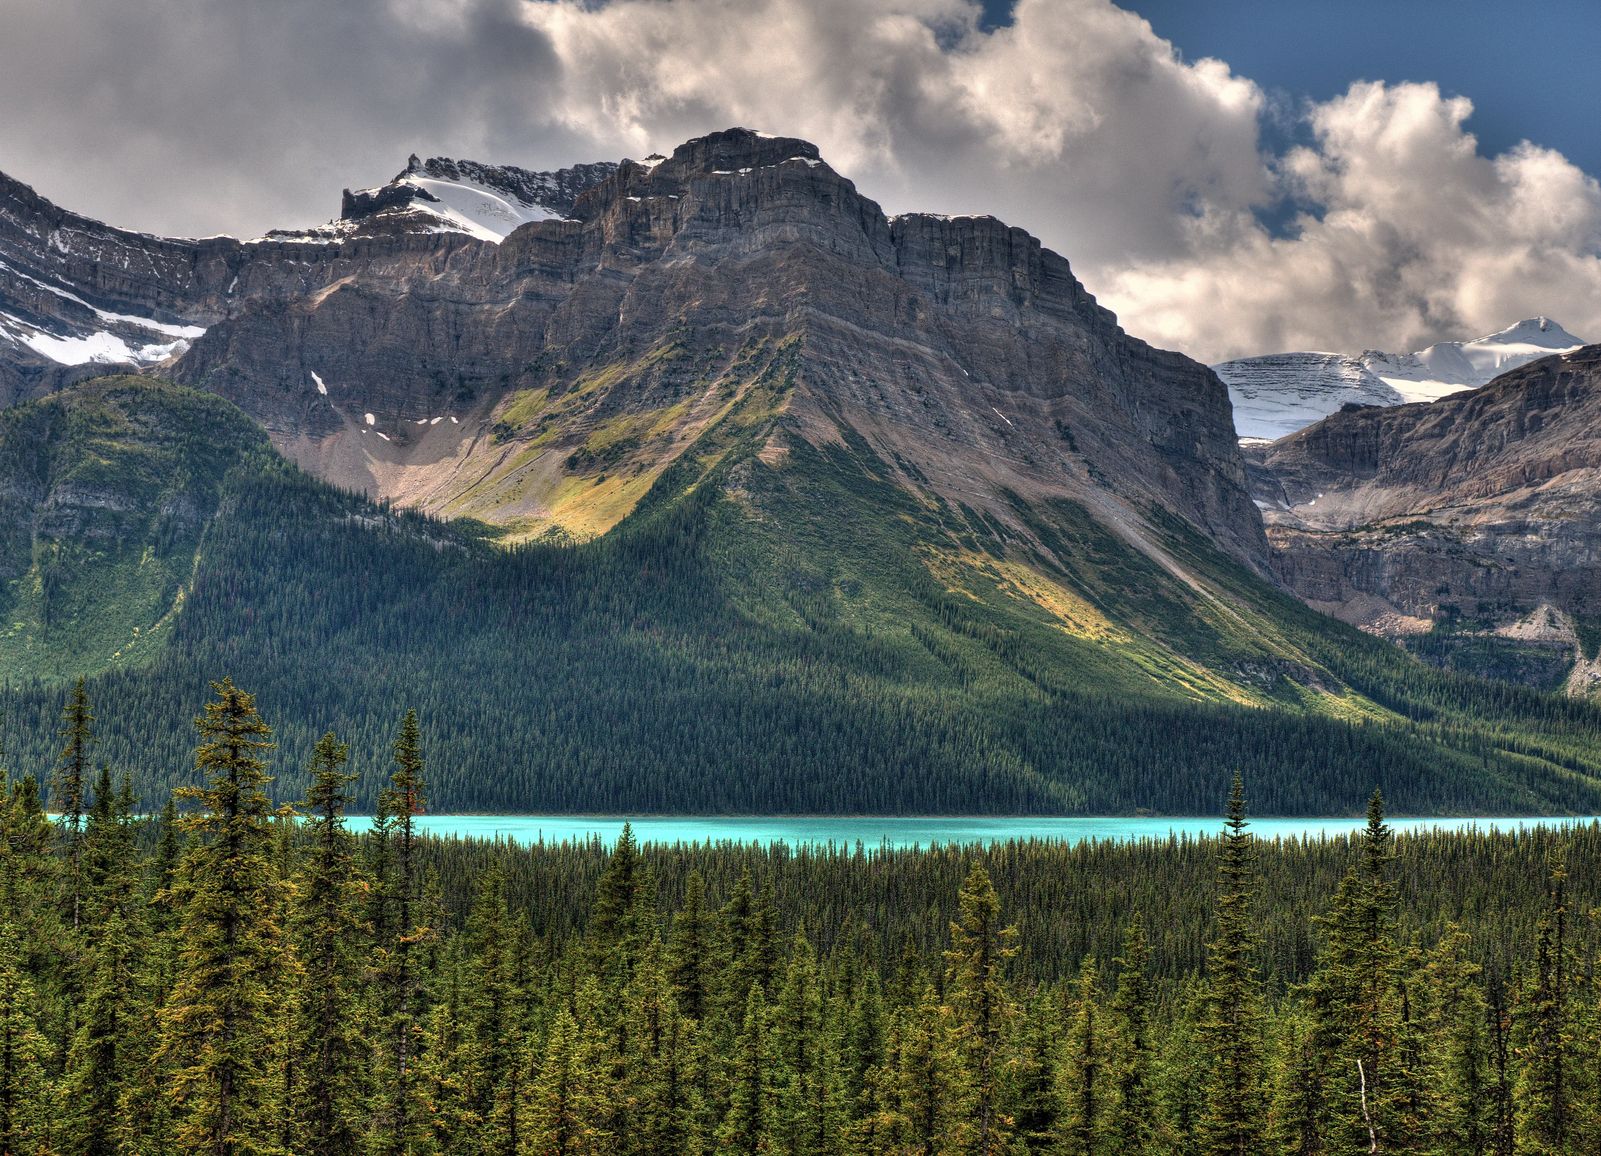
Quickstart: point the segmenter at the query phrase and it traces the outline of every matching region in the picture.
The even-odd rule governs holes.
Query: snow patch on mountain
[[[442,179],[409,173],[401,178],[401,182],[423,190],[432,200],[419,199],[412,202],[412,210],[435,214],[448,227],[497,244],[521,225],[536,221],[559,219],[561,215],[542,205],[523,201],[517,197],[471,181]]]

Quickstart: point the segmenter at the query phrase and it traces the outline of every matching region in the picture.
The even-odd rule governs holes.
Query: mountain
[[[1601,475],[1601,345],[1527,363],[1478,389],[1425,404],[1341,412],[1276,443],[1251,448],[1253,488],[1275,550],[1275,567],[1287,585],[1314,606],[1401,641],[1443,663],[1580,690],[1595,684],[1595,629],[1601,622],[1601,527],[1594,516]]]
[[[369,494],[504,525],[516,536],[591,536],[612,527],[708,425],[759,385],[751,371],[793,346],[797,388],[783,398],[787,423],[820,443],[856,434],[905,468],[904,479],[1008,518],[1006,493],[1080,498],[1107,506],[1107,520],[1139,539],[1143,504],[1154,502],[1192,522],[1260,572],[1267,557],[1219,384],[1202,366],[1128,338],[1073,277],[1066,261],[991,217],[886,216],[804,142],[734,129],[685,143],[668,158],[536,175],[451,161],[410,167],[378,197],[346,197],[347,218],[330,234],[270,235],[258,243],[148,239],[77,220],[12,185],[0,256],[10,269],[107,309],[173,317],[205,331],[162,372],[230,399],[265,426],[277,446],[320,477]],[[566,219],[530,220],[496,242],[459,229],[422,224],[418,197],[450,175],[497,188],[561,188],[573,195]],[[108,253],[140,273],[108,276]]]
[[[1244,358],[1212,366],[1229,390],[1236,431],[1242,441],[1276,440],[1348,405],[1381,406],[1400,404],[1405,398],[1356,359],[1335,353],[1303,352]]]
[[[421,162],[414,155],[398,177],[380,188],[345,192],[339,219],[310,229],[278,230],[246,243],[226,236],[194,240],[162,238],[123,230],[59,209],[22,183],[0,173],[0,403],[36,395],[74,380],[115,369],[160,369],[170,366],[211,325],[253,299],[314,293],[339,276],[327,259],[329,246],[346,246],[348,259],[359,265],[412,244],[431,248],[437,235],[459,235],[496,242],[527,221],[559,219],[570,212],[577,196],[615,171],[614,163],[589,164],[547,173],[440,158]]]
[[[1357,357],[1317,352],[1278,354],[1237,359],[1212,367],[1229,387],[1237,433],[1244,440],[1273,440],[1297,431],[1348,405],[1381,406],[1428,401],[1483,385],[1504,372],[1553,353],[1569,352],[1585,344],[1549,318],[1536,316],[1494,334],[1464,342],[1441,342],[1413,354],[1392,354],[1370,350]]]
[[[1376,780],[1403,811],[1593,809],[1601,800],[1601,711],[1440,671],[1305,607],[1278,588],[1221,381],[1202,365],[1130,338],[1078,283],[1064,259],[990,217],[886,216],[803,141],[730,129],[615,168],[495,241],[445,221],[463,202],[418,200],[408,176],[516,190],[481,166],[410,165],[383,198],[347,197],[348,227],[332,238],[178,241],[117,232],[12,192],[0,260],[97,308],[205,329],[160,370],[178,386],[131,377],[64,384],[10,363],[33,399],[11,408],[19,432],[0,457],[52,462],[13,484],[20,525],[8,589],[16,627],[0,637],[0,668],[18,672],[0,699],[20,759],[48,764],[63,673],[91,670],[107,728],[105,755],[158,785],[183,778],[185,729],[213,675],[256,688],[282,739],[283,790],[295,790],[313,738],[332,725],[354,743],[361,799],[370,803],[396,716],[415,705],[428,723],[435,803],[444,809],[962,812],[1202,810],[1242,768],[1265,812],[1356,811]],[[85,510],[123,506],[117,535],[48,531],[60,493]],[[140,595],[94,602],[99,577],[141,573],[150,576]],[[55,483],[85,451],[106,464],[90,486]]]
[[[1498,332],[1466,342],[1440,342],[1416,353],[1399,355],[1367,350],[1360,359],[1369,370],[1396,389],[1407,402],[1431,401],[1465,389],[1481,386],[1505,372],[1554,353],[1570,352],[1586,344],[1546,317],[1529,318]]]

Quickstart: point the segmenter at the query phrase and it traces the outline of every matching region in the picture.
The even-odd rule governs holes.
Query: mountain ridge
[[[1535,682],[1587,692],[1595,686],[1579,636],[1601,610],[1595,496],[1601,485],[1601,449],[1593,432],[1601,418],[1601,345],[1527,362],[1477,389],[1427,403],[1337,413],[1276,443],[1249,448],[1255,500],[1264,512],[1280,578],[1314,606],[1447,661],[1496,669],[1530,661]]]
[[[623,162],[574,196],[569,218],[528,222],[495,245],[461,233],[386,232],[326,241],[199,242],[207,273],[175,280],[202,335],[161,371],[239,402],[298,461],[339,484],[440,511],[508,522],[517,535],[598,533],[614,523],[735,390],[740,350],[707,335],[744,326],[739,345],[783,342],[804,329],[827,387],[803,387],[788,424],[798,436],[832,439],[851,422],[941,486],[981,493],[996,516],[1010,517],[1000,491],[1092,493],[1114,526],[1136,529],[1153,499],[1197,523],[1261,572],[1267,556],[1217,380],[1197,364],[1130,339],[1074,278],[1066,261],[995,219],[904,214],[891,221],[803,141],[731,129],[687,142],[659,162]],[[878,345],[868,363],[896,367],[893,382],[852,379],[867,342]],[[687,398],[687,380],[723,383]]]

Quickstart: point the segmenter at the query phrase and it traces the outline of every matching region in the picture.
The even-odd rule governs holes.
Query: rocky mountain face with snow
[[[1214,370],[1228,387],[1238,436],[1245,441],[1270,441],[1282,437],[1348,405],[1391,406],[1405,401],[1401,394],[1367,368],[1360,360],[1335,353],[1301,352],[1246,358],[1215,365]]]
[[[1369,349],[1356,357],[1320,352],[1287,353],[1237,359],[1213,367],[1229,387],[1236,427],[1242,440],[1272,440],[1293,433],[1348,405],[1392,405],[1433,400],[1484,385],[1500,374],[1553,353],[1569,352],[1585,344],[1548,317],[1535,317],[1475,340],[1441,342],[1415,353],[1393,354]]]
[[[1272,444],[1248,447],[1254,496],[1262,509],[1274,550],[1274,566],[1285,584],[1313,606],[1363,627],[1405,641],[1446,661],[1545,670],[1549,678],[1566,676],[1576,658],[1594,660],[1593,643],[1586,648],[1590,622],[1601,622],[1601,345],[1530,362],[1477,389],[1425,404],[1346,410]],[[1589,686],[1592,662],[1581,661],[1572,676]]]
[[[443,513],[474,515],[522,534],[599,534],[626,514],[691,443],[740,407],[770,406],[782,416],[766,455],[781,461],[787,440],[870,446],[904,484],[1012,520],[1016,499],[1074,498],[1140,549],[1159,554],[1147,521],[1154,508],[1180,515],[1249,566],[1265,572],[1267,552],[1220,381],[1203,366],[1130,338],[1078,283],[1065,260],[991,217],[886,216],[803,141],[732,130],[681,144],[670,156],[540,174],[438,159],[411,163],[389,186],[346,195],[342,218],[321,229],[274,233],[255,241],[161,239],[122,231],[61,211],[11,180],[0,188],[0,359],[11,396],[51,389],[68,369],[38,334],[91,342],[125,324],[175,345],[138,353],[133,362],[227,397],[263,424],[279,448],[326,479]]]

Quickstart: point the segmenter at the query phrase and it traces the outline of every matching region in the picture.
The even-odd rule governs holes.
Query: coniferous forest
[[[1256,845],[1237,778],[1217,839],[1119,844],[1018,843],[921,851],[707,845],[567,844],[529,848],[428,839],[416,830],[435,761],[414,712],[397,721],[374,830],[358,838],[346,829],[350,749],[333,733],[316,742],[296,803],[274,797],[272,734],[249,692],[223,681],[197,721],[196,784],[150,801],[97,757],[95,710],[80,682],[62,712],[55,765],[9,776],[0,813],[0,1154],[683,1153],[1582,1153],[1601,1146],[1601,1005],[1595,981],[1601,829],[1392,837],[1377,792],[1359,837]]]

